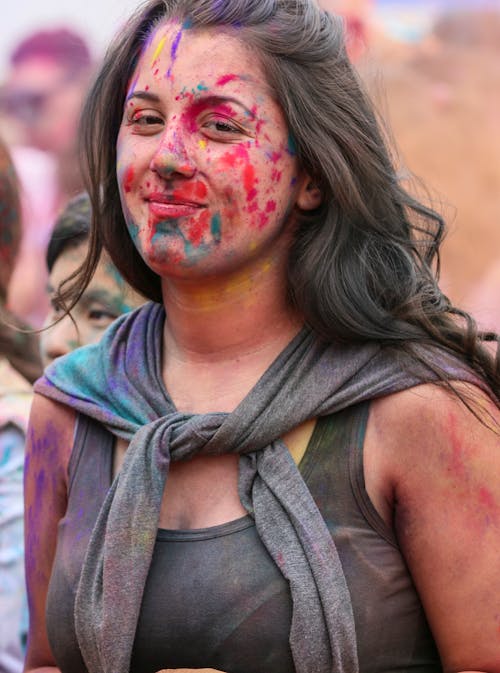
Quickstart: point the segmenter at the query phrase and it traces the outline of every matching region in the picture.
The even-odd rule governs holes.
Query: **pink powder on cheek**
[[[260,213],[259,215],[258,222],[258,229],[262,229],[268,224],[269,220],[269,215],[268,215],[264,213]]]
[[[255,199],[257,195],[257,191],[255,185],[257,181],[254,168],[251,164],[247,164],[244,169],[243,174],[243,181],[244,187],[247,192],[247,201],[251,201]]]
[[[280,182],[280,181],[282,177],[282,171],[280,171],[275,168],[274,168],[271,175],[271,178],[273,182]]]
[[[123,176],[123,187],[125,192],[128,193],[131,191],[131,186],[133,182],[134,178],[134,169],[132,164],[125,169]]]

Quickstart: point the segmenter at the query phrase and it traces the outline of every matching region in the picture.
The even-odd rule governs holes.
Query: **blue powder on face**
[[[291,156],[295,156],[297,153],[297,149],[295,140],[292,134],[290,133],[289,132],[288,138],[287,151]]]
[[[138,225],[137,225],[133,222],[127,222],[127,228],[130,235],[135,245],[137,240],[138,239],[139,229]]]
[[[221,239],[221,218],[219,212],[212,217],[211,224],[211,233],[215,242],[219,243]]]

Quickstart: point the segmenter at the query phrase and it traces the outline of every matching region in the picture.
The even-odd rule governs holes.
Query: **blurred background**
[[[349,35],[349,51],[390,129],[402,175],[421,179],[412,183],[422,196],[424,184],[435,207],[443,213],[450,229],[442,253],[442,285],[453,301],[471,310],[484,328],[500,328],[500,0],[318,0],[325,8],[344,14]],[[138,0],[87,0],[75,10],[71,4],[53,0],[22,0],[22,7],[10,2],[2,13],[2,37],[0,41],[0,135],[10,144],[23,186],[24,206],[24,242],[10,289],[9,305],[31,324],[40,325],[46,308],[42,294],[44,265],[37,262],[45,249],[56,214],[80,188],[74,140],[79,105],[106,44],[135,6]]]

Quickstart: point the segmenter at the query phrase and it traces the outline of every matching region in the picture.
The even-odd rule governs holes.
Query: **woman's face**
[[[63,314],[55,299],[55,294],[65,280],[79,267],[87,252],[87,243],[83,241],[80,245],[63,250],[54,263],[50,274],[48,291],[50,296],[51,310],[45,321],[47,329],[42,332],[40,346],[43,365],[48,365],[55,359],[83,345],[97,342],[107,327],[120,315],[129,311],[144,302],[124,281],[111,263],[106,258],[102,258],[90,283],[71,312],[74,321],[67,315],[54,325],[51,324]]]
[[[129,85],[117,146],[117,173],[122,204],[129,231],[141,256],[151,269],[163,277],[194,278],[219,275],[237,270],[276,251],[288,250],[292,212],[305,177],[301,175],[282,110],[272,97],[258,60],[236,38],[223,33],[197,32],[171,21],[160,26],[152,36],[143,52]]]

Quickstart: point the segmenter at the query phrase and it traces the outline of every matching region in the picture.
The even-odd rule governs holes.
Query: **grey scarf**
[[[313,499],[280,436],[305,420],[333,413],[358,402],[398,391],[434,377],[428,371],[407,372],[378,345],[350,346],[323,345],[306,327],[296,336],[232,413],[186,414],[177,411],[164,386],[161,373],[162,330],[165,317],[163,306],[151,303],[115,321],[99,344],[80,349],[53,364],[34,389],[102,422],[112,432],[131,441],[120,472],[114,480],[91,535],[76,596],[75,619],[78,641],[89,673],[128,673],[141,601],[156,538],[160,505],[171,460],[187,459],[198,454],[239,453],[239,493],[242,504],[255,519],[257,531],[267,549],[289,583],[293,605],[290,642],[296,673],[357,673],[358,667],[355,628],[349,592],[335,545]],[[458,378],[474,380],[460,365],[442,354],[439,363]]]

